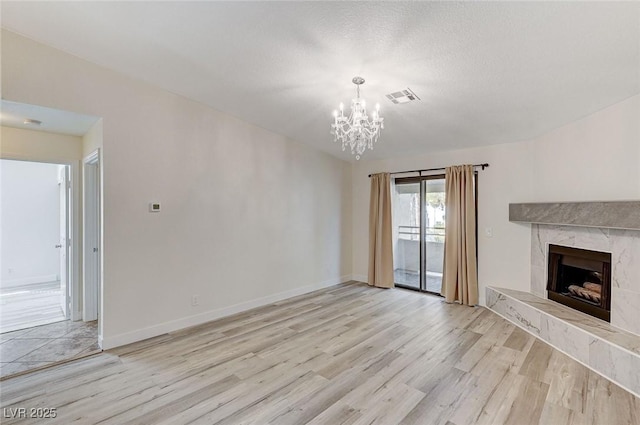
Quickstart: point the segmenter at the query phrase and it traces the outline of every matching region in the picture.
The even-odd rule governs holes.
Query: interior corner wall
[[[369,180],[367,175],[375,172],[433,168],[470,163],[490,163],[490,167],[479,173],[478,198],[478,272],[480,291],[480,304],[484,305],[485,288],[490,285],[529,292],[530,288],[530,259],[531,233],[529,224],[508,222],[508,204],[521,202],[620,200],[640,200],[640,94],[630,98],[529,141],[380,161],[361,161],[353,164],[353,276],[366,282],[368,259],[368,221],[361,218],[368,217],[369,199]],[[487,236],[486,229],[491,229],[492,236]],[[393,143],[381,138],[380,143]]]
[[[89,130],[82,138],[82,157],[85,158],[90,155],[97,150],[102,148],[103,144],[103,120],[99,119]]]
[[[2,86],[5,99],[98,116],[103,118],[104,260],[102,348],[108,348],[143,339],[349,279],[351,275],[351,168],[350,164],[185,98],[132,79],[5,30],[2,34]],[[161,212],[149,213],[149,202],[161,202]],[[198,305],[191,305],[194,295]]]

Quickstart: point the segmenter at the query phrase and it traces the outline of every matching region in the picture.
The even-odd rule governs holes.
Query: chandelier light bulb
[[[341,112],[342,110],[343,112],[344,106],[344,104],[341,102],[339,106]]]
[[[338,116],[338,111],[336,110],[333,111],[333,116],[336,117]]]

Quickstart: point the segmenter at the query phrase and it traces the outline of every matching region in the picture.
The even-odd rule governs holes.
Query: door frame
[[[102,278],[102,222],[102,189],[101,160],[100,149],[97,149],[83,159],[83,209],[83,265],[82,269],[83,283],[83,321],[101,320]],[[89,260],[95,257],[95,263]],[[95,279],[89,276],[93,275]]]
[[[60,274],[61,288],[64,288],[63,312],[66,320],[70,318],[72,291],[72,286],[70,283],[69,276],[71,268],[70,253],[71,244],[70,235],[70,230],[71,226],[70,219],[71,202],[70,177],[70,166],[59,164],[58,175],[59,197],[61,202],[59,211],[60,215],[59,220],[61,228],[60,236],[61,236],[60,246],[61,250],[60,254]]]
[[[402,288],[414,290],[438,296],[442,294],[426,290],[426,237],[424,224],[426,217],[426,181],[431,180],[445,180],[446,186],[445,174],[440,173],[409,177],[400,177],[394,179],[394,184],[411,184],[420,183],[420,203],[419,226],[419,265],[420,269],[419,276],[419,288],[412,287],[400,284],[394,282],[394,285]]]
[[[419,260],[420,268],[420,288],[416,288],[405,285],[394,283],[394,285],[403,288],[439,296],[443,296],[441,294],[426,290],[426,273],[423,273],[423,268],[426,268],[426,260],[424,257],[424,252],[426,249],[426,239],[424,233],[423,223],[425,211],[423,198],[426,198],[426,183],[422,183],[423,181],[437,179],[445,179],[445,191],[446,189],[446,174],[438,173],[416,176],[394,178],[394,184],[401,184],[420,183],[420,215],[419,219],[420,245],[420,256]],[[473,171],[474,194],[476,245],[476,261],[478,257],[478,217],[479,213],[478,204],[478,186],[479,174],[477,170]],[[446,233],[446,223],[445,225],[445,235]]]
[[[80,215],[80,169],[78,161],[63,159],[49,158],[6,152],[1,152],[0,159],[30,162],[44,163],[69,166],[70,172],[70,188],[68,206],[70,243],[69,245],[67,277],[70,291],[70,310],[69,320],[74,321],[81,320],[82,316],[80,305],[80,270],[81,262],[79,257],[81,252],[78,248],[82,245],[80,235],[81,230]]]

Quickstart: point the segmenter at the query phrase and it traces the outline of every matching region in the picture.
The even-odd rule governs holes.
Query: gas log
[[[582,286],[586,289],[593,291],[594,291],[600,294],[602,291],[602,285],[597,283],[589,282],[584,282]]]
[[[597,292],[577,285],[570,285],[568,288],[569,292],[577,296],[599,303],[601,300],[601,292]]]

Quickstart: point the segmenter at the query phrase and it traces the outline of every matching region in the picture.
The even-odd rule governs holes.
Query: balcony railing
[[[398,225],[398,238],[406,240],[419,241],[420,237],[420,226],[408,226]],[[425,237],[428,242],[437,242],[444,243],[445,227],[439,227],[436,226],[432,227],[425,227]]]

